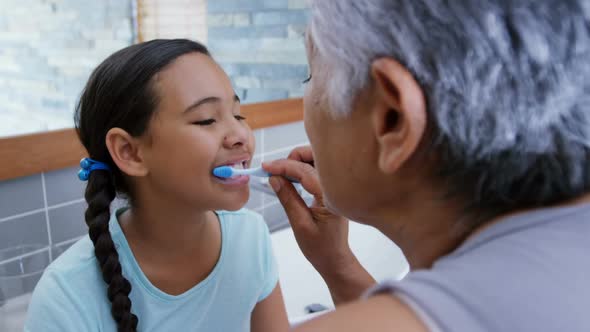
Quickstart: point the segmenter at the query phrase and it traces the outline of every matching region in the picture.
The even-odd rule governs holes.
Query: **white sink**
[[[30,293],[8,300],[0,309],[0,331],[5,332],[21,332],[23,331],[27,308],[31,298],[31,294]]]
[[[289,228],[272,233],[273,248],[279,267],[279,276],[289,318],[291,322],[299,321],[306,315],[305,308],[308,304],[317,303],[333,309],[333,306],[329,291],[323,280],[303,255],[298,247],[291,229]],[[351,222],[349,241],[352,249],[360,261],[376,280],[394,279],[398,280],[404,277],[409,270],[408,264],[400,249],[387,238],[375,229],[371,227]]]

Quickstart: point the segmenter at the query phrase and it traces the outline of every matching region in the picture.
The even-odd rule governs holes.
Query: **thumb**
[[[305,202],[293,186],[292,183],[279,176],[272,176],[269,181],[270,184],[277,196],[286,213],[290,223],[293,229],[299,229],[309,227],[312,222],[312,216],[310,211]]]

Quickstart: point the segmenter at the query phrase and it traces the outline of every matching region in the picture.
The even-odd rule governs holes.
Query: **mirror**
[[[206,43],[214,57],[228,73],[243,104],[298,97],[303,95],[302,81],[307,77],[307,65],[303,40],[303,34],[308,18],[306,0],[277,0],[255,1],[220,0],[131,0],[79,1],[37,0],[24,2],[13,0],[0,0],[0,137],[5,137],[73,127],[72,115],[79,95],[91,71],[108,55],[135,42],[159,38],[190,38]]]

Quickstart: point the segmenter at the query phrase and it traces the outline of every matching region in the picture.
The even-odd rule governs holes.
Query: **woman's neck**
[[[400,247],[404,253],[412,269],[430,268],[436,260],[452,252],[467,240],[479,234],[486,229],[502,221],[511,216],[531,212],[531,208],[499,216],[475,228],[470,229],[465,225],[469,225],[469,220],[465,220],[461,203],[454,204],[446,200],[425,199],[417,203],[419,206],[382,211],[378,219],[386,222],[372,223]],[[549,207],[559,208],[579,204],[590,203],[590,193],[578,198]]]
[[[422,200],[413,207],[409,206],[381,211],[375,222],[369,222],[373,225],[400,247],[404,254],[412,270],[431,267],[437,259],[449,253],[458,247],[468,235],[467,230],[458,228],[456,221],[460,218],[460,209],[440,200]]]

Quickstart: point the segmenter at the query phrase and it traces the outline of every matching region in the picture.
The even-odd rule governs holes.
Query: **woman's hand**
[[[335,303],[343,302],[357,298],[369,287],[375,282],[362,267],[352,252],[348,242],[348,233],[349,229],[348,220],[333,213],[325,207],[317,172],[314,166],[314,161],[311,148],[307,146],[294,149],[286,159],[278,160],[262,164],[264,169],[275,176],[271,177],[270,182],[286,212],[296,239],[301,250],[307,259],[322,276],[328,285]],[[304,189],[314,196],[314,201],[309,208],[286,177],[299,181]]]

